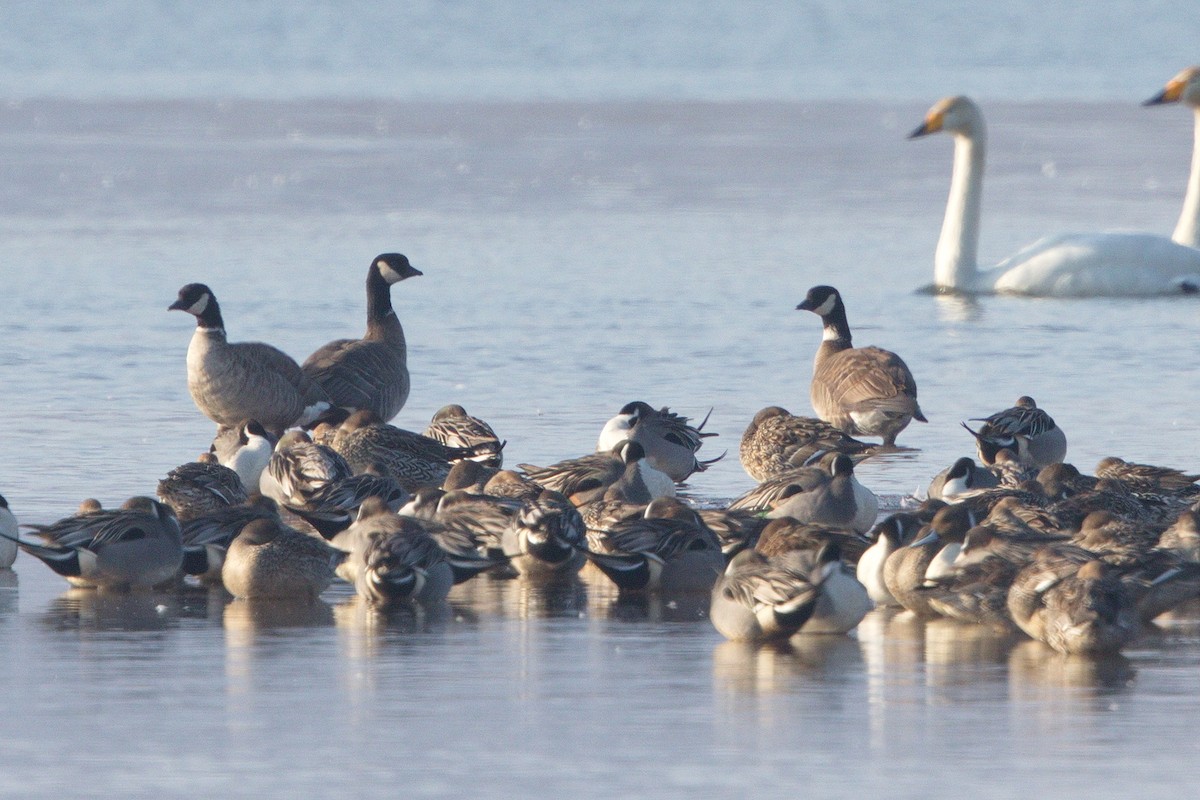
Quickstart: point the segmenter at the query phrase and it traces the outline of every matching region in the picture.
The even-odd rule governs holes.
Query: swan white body
[[[934,288],[968,293],[1002,293],[1049,297],[1116,297],[1168,295],[1200,291],[1200,250],[1193,246],[1200,221],[1200,169],[1193,163],[1188,203],[1179,224],[1176,233],[1186,244],[1153,234],[1116,232],[1059,234],[1036,241],[989,270],[979,271],[977,260],[983,177],[986,155],[986,129],[981,111],[970,99],[961,96],[943,99],[933,106],[910,139],[945,130],[954,136],[954,162],[945,217],[935,255]],[[1191,232],[1180,237],[1181,229]]]

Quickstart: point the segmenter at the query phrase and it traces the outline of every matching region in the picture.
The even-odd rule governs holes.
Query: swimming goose
[[[977,256],[987,133],[981,111],[969,98],[960,96],[941,99],[928,112],[923,123],[910,135],[910,139],[944,131],[954,135],[954,160],[949,198],[935,256],[934,289],[967,293],[1002,293],[1051,297],[1139,296],[1190,293],[1200,289],[1200,251],[1162,236],[1143,233],[1062,234],[1040,239],[986,272],[978,271]]]
[[[222,580],[228,592],[239,598],[314,599],[330,585],[336,568],[345,558],[345,554],[319,539],[299,532],[272,518],[261,518],[249,522],[229,545],[222,567]]]
[[[895,353],[875,347],[854,348],[843,302],[837,290],[829,285],[812,287],[796,309],[810,311],[822,318],[823,340],[816,353],[810,392],[812,404],[818,417],[850,435],[881,436],[885,448],[894,446],[896,437],[912,420],[927,421],[918,405],[916,383],[908,367]]]
[[[537,499],[524,502],[503,536],[503,551],[519,574],[527,578],[550,580],[570,578],[577,574],[585,563],[587,546],[586,529],[577,509],[560,493],[546,489]]]
[[[179,571],[183,558],[180,526],[169,506],[147,498],[129,500],[121,510],[70,517],[48,526],[31,526],[44,538],[56,544],[40,545],[22,541],[17,544],[22,550],[40,560],[75,586],[110,588],[150,588],[171,580]]]
[[[0,569],[9,569],[14,562],[18,552],[17,540],[18,536],[18,527],[15,516],[13,515],[5,498],[0,494],[0,536],[5,537],[0,539]]]
[[[453,404],[442,407],[434,414],[424,434],[450,447],[473,451],[470,461],[482,464],[489,468],[498,469],[502,466],[503,457],[502,452],[505,443],[498,438],[491,426],[482,420],[468,414],[461,405]]]
[[[235,470],[247,492],[257,491],[262,473],[266,468],[273,453],[277,438],[268,433],[261,423],[252,419],[234,427],[220,426],[209,451],[217,456],[218,463]]]
[[[647,463],[653,468],[666,474],[675,482],[683,482],[694,473],[703,471],[724,456],[702,461],[695,457],[704,439],[718,434],[702,432],[708,416],[697,426],[691,426],[689,418],[670,412],[666,406],[658,411],[643,401],[634,401],[622,407],[618,413],[605,424],[598,439],[596,452],[608,452],[624,440],[636,441],[644,448]]]
[[[189,345],[187,357],[188,387],[196,406],[218,425],[237,426],[252,418],[277,435],[290,426],[308,422],[330,406],[324,390],[307,377],[293,359],[273,346],[258,342],[228,343],[219,305],[211,290],[203,284],[193,283],[181,287],[176,301],[167,310],[182,310],[196,317],[197,326]]]
[[[376,257],[368,269],[367,282],[367,329],[362,339],[339,339],[324,345],[307,358],[303,365],[304,374],[323,389],[334,405],[351,410],[369,409],[383,421],[391,420],[403,407],[409,394],[410,384],[405,336],[392,305],[390,294],[391,285],[423,273],[413,267],[405,256],[397,253],[385,253]]]
[[[994,464],[999,450],[1006,449],[1014,453],[1020,463],[1039,468],[1064,461],[1067,449],[1067,442],[1064,432],[1044,410],[1038,408],[1034,399],[1028,396],[1021,396],[1014,406],[984,418],[974,418],[970,421],[984,422],[977,432],[973,430],[964,422],[960,424],[975,438],[980,459],[987,465]]]
[[[215,463],[189,462],[173,469],[157,483],[157,497],[172,508],[181,524],[194,518],[222,508],[246,503],[248,495],[239,475],[230,468]]]
[[[1185,198],[1180,217],[1172,236],[1174,242],[1192,248],[1200,247],[1200,67],[1193,66],[1183,70],[1170,80],[1161,92],[1148,100],[1143,105],[1149,106],[1173,103],[1182,103],[1191,107],[1196,118],[1193,153]]]
[[[866,457],[875,448],[871,445],[857,440],[826,422],[815,418],[794,415],[779,406],[771,406],[758,411],[742,435],[739,450],[740,461],[746,472],[754,479],[761,482],[792,469],[810,465],[827,453],[840,452],[857,459]]]
[[[715,628],[728,639],[735,641],[785,640],[795,634],[812,615],[819,600],[821,575],[806,573],[795,563],[771,559],[753,550],[743,550],[732,559],[712,590],[709,616]]]

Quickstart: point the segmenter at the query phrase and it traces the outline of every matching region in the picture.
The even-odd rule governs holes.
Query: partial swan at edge
[[[914,138],[941,131],[953,134],[955,141],[951,186],[944,220],[935,255],[935,289],[970,293],[1002,293],[1049,297],[1113,297],[1165,295],[1200,292],[1200,250],[1150,233],[1066,233],[1043,238],[1017,252],[992,269],[979,271],[977,261],[982,185],[986,148],[986,129],[981,111],[970,99],[960,96],[942,99],[929,110],[924,121],[908,138]],[[1177,97],[1184,97],[1183,89],[1167,89]],[[1193,163],[1193,184],[1200,179]],[[1200,211],[1200,200],[1196,201],[1192,212]],[[1176,232],[1185,227],[1182,218]],[[1189,185],[1189,199],[1194,186]]]

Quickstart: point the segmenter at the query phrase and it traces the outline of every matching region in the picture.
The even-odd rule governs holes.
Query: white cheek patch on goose
[[[187,312],[193,315],[198,316],[204,313],[209,303],[210,295],[205,293],[192,305],[187,308]]]
[[[813,311],[819,316],[825,316],[832,311],[836,304],[836,295],[830,295],[821,305]]]
[[[376,265],[380,271],[381,275],[389,284],[393,284],[402,280],[404,278],[387,263],[381,260]]]

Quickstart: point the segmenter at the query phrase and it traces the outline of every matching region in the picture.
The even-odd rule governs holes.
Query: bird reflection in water
[[[116,631],[151,631],[166,630],[175,626],[179,613],[179,598],[173,593],[72,588],[53,600],[45,613],[44,621],[53,628],[61,630]]]
[[[835,679],[848,674],[861,672],[863,658],[857,642],[850,636],[838,634],[800,634],[782,642],[757,643],[726,641],[719,644],[713,649],[713,665],[715,682],[726,690],[739,693],[770,694],[794,691],[798,683]]]

